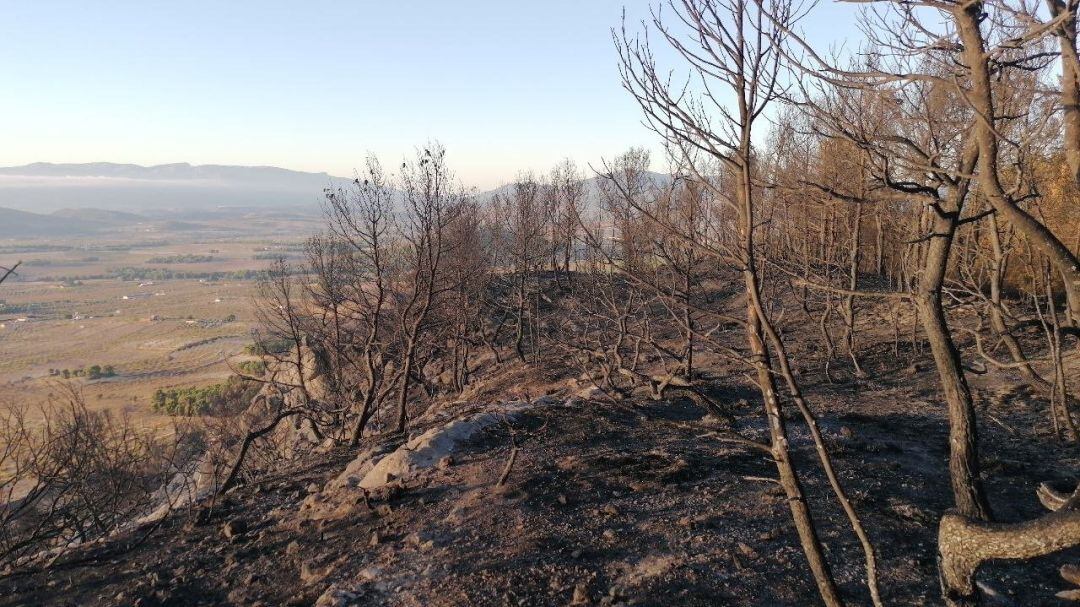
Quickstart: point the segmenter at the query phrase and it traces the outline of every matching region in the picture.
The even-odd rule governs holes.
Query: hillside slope
[[[613,405],[579,398],[567,383],[539,384],[527,369],[507,368],[474,387],[467,401],[442,403],[418,420],[411,436],[433,435],[482,414],[499,419],[443,445],[437,461],[369,484],[360,481],[385,454],[401,452],[402,437],[370,436],[359,449],[312,453],[287,469],[236,489],[211,508],[178,512],[153,527],[68,554],[48,569],[0,578],[0,605],[353,605],[454,606],[481,605],[808,605],[815,595],[772,464],[764,454],[724,439],[732,431],[760,440],[766,432],[758,406],[738,371],[716,363],[709,394],[732,413],[729,421],[710,416],[690,398]],[[878,548],[883,596],[892,605],[933,605],[939,602],[934,549],[937,517],[951,505],[946,472],[946,425],[932,372],[906,365],[881,348],[867,353],[866,364],[878,369],[877,379],[809,386],[808,395],[821,414],[822,426],[840,474]],[[990,402],[980,436],[995,447],[984,455],[989,489],[1001,520],[1019,520],[1040,514],[1031,478],[1064,481],[1080,462],[1073,451],[1064,453],[1045,435],[1018,432],[1044,424],[1044,410],[1006,377],[981,376],[973,387]],[[861,553],[840,511],[830,502],[803,425],[792,419],[792,441],[838,582],[853,604],[868,604]],[[1062,587],[1055,567],[1080,557],[1074,549],[1017,569],[995,564],[982,575],[1008,604],[1058,605],[1052,595]],[[513,398],[506,386],[550,394],[508,414],[502,403]],[[507,473],[513,446],[518,450]]]
[[[49,214],[42,214],[0,207],[0,238],[18,238],[34,236],[42,236],[46,237],[90,234],[138,221],[138,216],[124,213],[115,214],[111,212],[92,209],[83,209],[71,211],[60,211]]]

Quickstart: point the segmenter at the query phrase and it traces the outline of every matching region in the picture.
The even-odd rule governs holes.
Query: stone
[[[359,594],[355,592],[344,589],[332,584],[315,602],[315,607],[345,607],[354,603],[355,599],[359,598]]]
[[[1060,576],[1067,581],[1080,586],[1080,564],[1070,563],[1061,566],[1059,570]]]
[[[286,555],[293,555],[297,554],[300,550],[301,547],[298,541],[291,541],[286,547],[285,551]]]
[[[893,500],[889,507],[891,511],[900,517],[920,524],[924,526],[928,526],[934,524],[935,520],[933,515],[910,503]]]
[[[241,535],[247,531],[247,525],[241,520],[235,519],[227,522],[223,525],[222,532],[225,538],[232,539]]]
[[[745,543],[740,542],[738,545],[738,549],[740,553],[744,556],[749,559],[757,559],[759,555],[752,547]]]
[[[587,605],[591,603],[587,587],[584,583],[580,583],[575,585],[570,605]]]
[[[310,560],[306,560],[301,564],[300,575],[300,581],[306,585],[309,585],[319,581],[325,577],[327,572],[323,569],[318,568],[314,562]]]
[[[235,588],[228,593],[227,598],[231,604],[240,605],[247,604],[247,588]]]
[[[723,427],[727,425],[726,420],[712,413],[708,413],[699,420],[699,424],[709,427]]]

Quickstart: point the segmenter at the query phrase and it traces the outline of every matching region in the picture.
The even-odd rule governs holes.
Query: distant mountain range
[[[251,167],[215,165],[192,165],[184,163],[149,166],[108,163],[66,164],[34,163],[15,167],[0,167],[0,207],[37,212],[51,212],[65,208],[92,208],[149,214],[239,206],[260,208],[277,207],[314,208],[321,199],[324,188],[350,181],[324,173],[310,173],[265,166]]]
[[[105,230],[126,229],[149,222],[175,221],[206,219],[207,213],[253,214],[290,212],[310,216],[318,212],[325,188],[344,185],[352,180],[323,173],[311,173],[266,166],[193,165],[184,163],[149,166],[109,163],[63,164],[34,163],[16,167],[0,167],[0,238],[27,236],[61,236],[98,233]],[[600,178],[592,177],[584,181],[587,205],[599,199]],[[512,195],[514,185],[508,185],[476,194],[480,200],[490,200],[498,194]],[[658,184],[670,183],[670,176],[651,172],[650,177]]]
[[[237,182],[260,183],[266,182],[309,185],[344,180],[324,173],[310,173],[269,166],[193,165],[186,163],[178,163],[149,166],[101,162],[76,164],[39,162],[15,167],[0,167],[0,175],[35,177],[91,177],[138,180],[160,180]]]

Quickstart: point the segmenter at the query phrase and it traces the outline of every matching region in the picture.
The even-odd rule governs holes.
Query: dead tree
[[[993,6],[979,1],[945,5],[956,28],[961,57],[966,70],[958,75],[966,86],[964,96],[975,114],[973,133],[978,146],[979,189],[994,210],[1034,247],[1050,261],[1063,279],[1070,318],[1080,318],[1080,260],[1061,240],[1042,223],[1020,206],[1020,200],[1010,194],[1003,185],[999,164],[1001,136],[998,126],[1000,121],[993,78],[1002,67],[1024,67],[1024,59],[1015,60],[1002,66],[1001,61],[1006,48],[1016,45],[1016,41],[1011,39],[989,48],[983,30],[983,23],[992,16]],[[1075,68],[1075,64],[1066,60],[1067,73]],[[1066,119],[1077,119],[1073,114]]]
[[[392,339],[390,304],[391,272],[396,268],[395,257],[399,251],[397,235],[392,229],[393,193],[390,183],[377,160],[369,157],[364,174],[356,178],[350,188],[327,192],[327,224],[341,251],[342,260],[336,268],[342,276],[320,279],[320,283],[331,285],[341,281],[340,310],[334,312],[335,321],[342,315],[345,335],[339,339],[338,363],[349,367],[341,373],[350,379],[342,389],[356,405],[349,440],[352,447],[358,443],[372,418],[378,413],[392,388],[387,376],[391,358],[387,345]],[[316,266],[316,275],[324,273]]]
[[[899,171],[882,173],[884,186],[895,195],[923,201],[928,211],[919,239],[923,269],[914,296],[938,367],[950,412],[950,473],[959,516],[977,529],[999,528],[986,521],[990,512],[978,480],[977,440],[974,431],[974,412],[957,348],[951,339],[941,299],[942,284],[949,266],[948,257],[958,227],[977,221],[989,213],[961,216],[967,193],[977,183],[980,195],[988,196],[992,211],[1007,222],[1037,250],[1052,259],[1069,284],[1067,252],[1035,217],[1017,206],[1033,197],[1028,191],[1005,187],[998,143],[1005,141],[1009,122],[1016,119],[1016,114],[1003,113],[995,103],[1001,99],[1001,90],[994,88],[990,77],[1000,80],[1011,69],[1036,69],[1046,56],[1029,48],[1010,57],[1010,49],[1027,43],[1023,40],[1003,40],[988,52],[981,23],[989,17],[982,3],[919,2],[896,4],[897,22],[871,12],[879,21],[865,29],[881,37],[878,48],[890,49],[902,58],[919,58],[912,66],[899,59],[887,68],[844,70],[830,66],[806,44],[799,44],[823,81],[846,87],[867,87],[893,91],[892,84],[904,83],[902,90],[938,91],[916,104],[924,108],[919,114],[938,123],[933,141],[941,141],[942,124],[961,125],[954,153],[944,154],[918,137],[893,137],[881,156]],[[988,541],[994,554],[1022,558],[1039,552],[1025,549],[1025,537],[1004,535],[993,539],[981,536],[976,541]],[[954,37],[951,31],[939,36],[916,16],[920,6],[941,10],[952,17],[960,34]],[[949,600],[967,599],[974,591],[944,558],[942,574]],[[943,554],[968,550],[977,557],[979,550],[967,544],[958,551],[945,547],[950,541],[946,532],[942,537]],[[1052,542],[1055,546],[1076,545],[1067,528]],[[939,102],[952,96],[954,109],[944,111]],[[956,159],[950,167],[939,162],[944,158]],[[836,129],[850,136],[852,129]],[[951,528],[951,522],[943,522],[943,529]],[[862,138],[870,146],[873,140]]]
[[[72,390],[37,407],[24,403],[4,403],[0,410],[0,467],[5,471],[0,479],[0,566],[16,568],[35,562],[54,562],[73,546],[107,537],[133,518],[158,505],[157,499],[167,492],[159,490],[176,474],[189,470],[189,463],[195,459],[203,436],[192,426],[176,425],[171,436],[139,428],[130,419],[88,409],[78,391]]]
[[[578,239],[578,218],[585,200],[585,189],[584,180],[578,168],[571,160],[567,159],[555,166],[549,176],[549,194],[551,198],[550,207],[552,211],[551,226],[552,269],[569,276],[576,256],[574,247]]]
[[[450,388],[459,394],[468,385],[475,370],[476,350],[485,344],[489,316],[499,313],[490,304],[489,291],[493,283],[493,270],[488,252],[484,244],[482,209],[475,201],[465,202],[455,221],[449,227],[449,236],[454,252],[448,261],[446,271],[451,288],[437,313],[446,329],[447,351],[442,357],[441,365],[450,367]]]
[[[949,71],[957,64],[956,47],[947,45],[924,47],[915,32],[929,31],[914,11],[899,11],[898,23],[889,22],[890,29],[870,20],[872,42],[895,53],[894,63],[840,69],[826,62],[797,36],[790,36],[806,54],[799,67],[818,77],[821,93],[804,103],[814,114],[814,119],[828,136],[847,139],[872,153],[874,181],[868,194],[874,201],[918,207],[918,231],[911,243],[920,262],[918,274],[911,287],[911,298],[931,349],[945,398],[949,418],[950,476],[956,508],[972,518],[988,519],[991,511],[979,478],[978,444],[974,403],[943,307],[942,291],[957,230],[964,223],[963,212],[981,149],[971,126],[972,110],[950,81]],[[851,112],[850,95],[828,89],[876,91],[891,100],[891,116],[877,115],[878,123],[869,122],[859,113]],[[904,299],[904,292],[890,294]]]
[[[643,149],[631,149],[606,165],[599,175],[600,211],[605,230],[583,230],[583,242],[592,255],[601,259],[606,270],[620,275],[624,289],[633,290],[644,305],[640,311],[645,321],[636,337],[641,348],[649,350],[651,365],[640,373],[651,389],[651,398],[662,399],[670,386],[691,387],[693,382],[695,342],[700,323],[703,285],[709,265],[699,247],[688,243],[676,234],[705,234],[704,222],[708,220],[706,188],[690,179],[672,177],[669,184],[657,183],[668,178],[649,173],[649,154]],[[679,336],[674,345],[661,338],[669,328]]]
[[[657,10],[653,15],[652,26],[691,68],[694,80],[703,82],[701,89],[674,86],[654,58],[647,39],[631,38],[624,31],[616,35],[624,87],[634,96],[645,113],[647,122],[694,170],[696,178],[711,187],[727,208],[731,237],[718,241],[721,258],[738,269],[742,276],[747,303],[745,327],[751,365],[763,399],[772,441],[771,450],[805,555],[823,601],[830,606],[843,604],[824,556],[796,469],[789,456],[787,432],[776,382],[776,357],[784,357],[784,351],[769,348],[775,332],[761,299],[761,262],[758,258],[756,200],[758,186],[752,138],[754,122],[782,91],[776,75],[780,68],[783,39],[795,17],[788,2],[761,4],[740,1],[673,0],[664,6],[674,13],[674,22],[687,25],[685,36],[665,23]],[[871,591],[876,596],[872,550],[866,552]],[[735,99],[733,104],[724,103],[719,96],[722,88]],[[708,159],[710,166],[695,160],[700,157]]]
[[[512,284],[512,296],[507,303],[514,325],[513,347],[519,361],[535,360],[538,351],[536,310],[533,304],[537,294],[538,271],[551,257],[548,210],[541,197],[541,185],[530,175],[524,174],[503,193],[496,194],[494,203],[500,223],[500,243],[505,252],[504,259],[507,266],[503,271]],[[526,341],[532,349],[531,356],[526,357]]]
[[[418,153],[414,163],[406,163],[402,181],[405,203],[404,215],[397,225],[403,247],[400,278],[394,293],[394,308],[397,321],[398,359],[393,383],[397,399],[396,431],[404,432],[407,421],[407,406],[417,369],[418,352],[429,337],[427,333],[432,312],[453,286],[447,279],[445,265],[454,245],[448,237],[448,228],[460,213],[465,198],[446,162],[444,148],[435,143]]]

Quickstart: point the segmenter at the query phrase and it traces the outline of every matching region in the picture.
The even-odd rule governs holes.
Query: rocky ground
[[[635,605],[814,605],[817,599],[771,462],[760,451],[726,440],[732,430],[757,441],[767,438],[762,414],[741,372],[727,363],[704,361],[711,395],[732,413],[730,421],[717,418],[687,398],[614,404],[577,398],[565,383],[538,382],[519,368],[486,379],[470,401],[443,404],[417,422],[408,450],[398,450],[405,437],[368,438],[359,450],[311,454],[288,469],[235,489],[212,508],[175,513],[156,526],[69,553],[50,567],[0,578],[0,606],[19,605]],[[889,605],[939,605],[935,562],[935,521],[951,504],[946,471],[946,423],[928,354],[893,351],[885,340],[862,352],[869,379],[838,372],[837,383],[820,383],[821,372],[803,368],[809,400],[818,412],[839,473],[878,550],[882,596]],[[1007,371],[971,377],[978,400],[985,477],[998,520],[1016,521],[1042,514],[1034,489],[1039,481],[1075,482],[1080,454],[1050,437],[1045,400],[1021,387]],[[803,425],[791,419],[792,442],[836,577],[850,604],[869,604],[861,551],[818,468]],[[979,576],[1005,605],[1056,605],[1054,594],[1067,586],[1055,572],[1062,563],[1080,561],[1080,551],[1073,550],[1024,565],[996,564]],[[813,343],[795,348],[800,361],[813,361]],[[396,466],[374,465],[387,453],[397,453]],[[440,430],[457,421],[454,437]],[[532,397],[519,402],[529,381]]]

